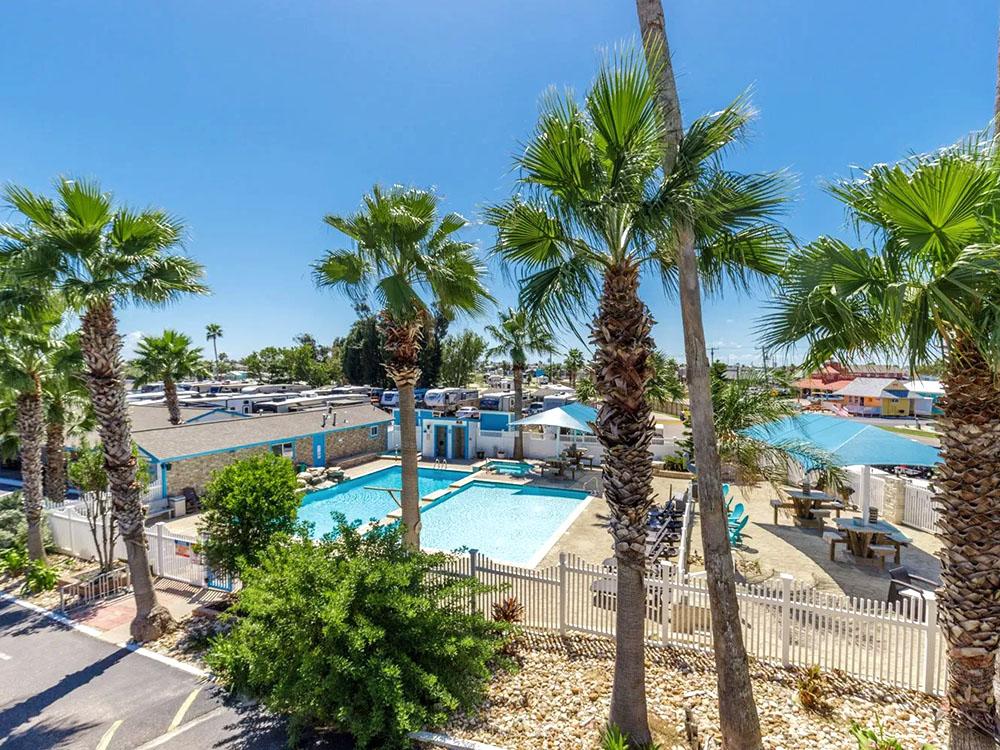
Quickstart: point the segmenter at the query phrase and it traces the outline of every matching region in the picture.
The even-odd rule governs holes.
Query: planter
[[[497,450],[499,451],[496,451],[496,458],[501,459],[505,459],[506,457],[506,452],[501,450]]]
[[[686,471],[679,471],[663,469],[654,469],[654,475],[660,477],[676,479],[681,479],[690,481],[694,479],[695,475]]]

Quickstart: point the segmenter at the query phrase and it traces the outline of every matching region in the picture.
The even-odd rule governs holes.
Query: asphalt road
[[[197,676],[79,632],[6,601],[0,600],[0,749],[5,750],[35,750],[46,749],[131,750],[197,748],[276,750],[286,747],[283,726],[253,708],[228,702],[214,685]]]

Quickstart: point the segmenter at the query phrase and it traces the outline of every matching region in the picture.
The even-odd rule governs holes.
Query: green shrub
[[[233,630],[215,640],[206,660],[232,690],[260,700],[268,709],[289,716],[294,735],[307,727],[333,727],[352,734],[361,748],[408,748],[406,733],[443,722],[455,711],[476,706],[509,626],[464,612],[471,596],[484,588],[471,580],[437,577],[432,572],[445,558],[404,548],[400,528],[376,526],[363,536],[338,517],[339,533],[314,542],[300,536],[277,540],[263,557],[259,568],[247,569],[239,602],[224,616],[235,618]]]
[[[601,743],[600,750],[633,750],[633,746],[630,745],[626,736],[614,725],[610,725],[603,730],[601,734]],[[635,750],[660,750],[661,746],[655,743],[653,743],[642,748],[635,748]]]
[[[900,741],[886,735],[881,721],[877,719],[875,729],[861,726],[858,722],[853,722],[850,731],[852,736],[856,739],[858,750],[907,750]],[[935,750],[933,746],[926,744],[920,745],[920,750]]]
[[[0,553],[0,575],[4,575],[12,577],[18,577],[23,573],[28,564],[29,559],[26,550],[22,547],[10,547]]]
[[[258,565],[261,556],[276,535],[291,533],[295,527],[295,520],[300,501],[295,492],[297,482],[291,460],[268,453],[236,462],[216,474],[208,485],[203,502],[202,529],[207,538],[199,547],[208,565],[217,571],[239,576],[245,567]]]
[[[29,561],[23,572],[25,579],[21,589],[21,594],[35,594],[54,589],[58,580],[58,576],[55,570],[39,560]]]
[[[21,492],[13,492],[0,496],[0,552],[25,544],[27,536],[27,524],[24,516]]]
[[[797,682],[797,687],[799,702],[806,709],[818,713],[824,713],[829,711],[830,707],[826,699],[826,682],[819,666],[813,665],[807,669],[805,675]]]

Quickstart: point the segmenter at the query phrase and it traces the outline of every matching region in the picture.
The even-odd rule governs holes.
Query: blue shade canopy
[[[894,465],[933,466],[941,461],[936,448],[904,437],[872,425],[827,415],[810,413],[791,416],[771,423],[750,428],[745,434],[776,446],[807,443],[830,455],[835,463],[840,466],[859,465]]]
[[[580,403],[574,402],[561,407],[549,409],[514,422],[513,426],[545,426],[566,428],[592,434],[593,430],[589,424],[595,420],[597,414],[596,409]]]

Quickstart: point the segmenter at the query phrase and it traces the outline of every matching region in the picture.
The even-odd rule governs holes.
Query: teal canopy
[[[848,419],[813,413],[804,413],[748,429],[745,434],[773,445],[783,445],[807,443],[830,455],[835,463],[840,466],[861,465],[892,465],[933,466],[941,461],[937,448],[904,437],[872,425]]]
[[[566,428],[592,434],[593,430],[590,425],[596,418],[597,414],[596,409],[577,402],[573,402],[564,406],[550,409],[514,422],[512,426],[545,426]]]

